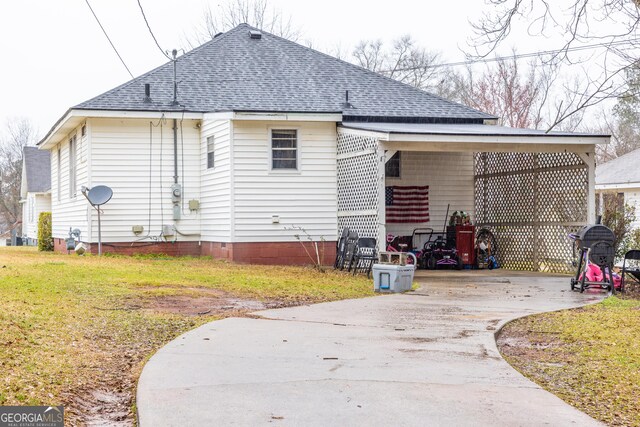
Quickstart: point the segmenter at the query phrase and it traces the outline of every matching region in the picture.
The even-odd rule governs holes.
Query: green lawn
[[[500,349],[507,360],[523,374],[579,409],[610,425],[631,426],[640,426],[640,411],[638,407],[640,400],[640,300],[611,297],[601,303],[583,308],[543,314],[527,317],[508,324],[501,333],[498,341]]]
[[[121,257],[72,256],[38,252],[29,248],[0,248],[0,255],[0,387],[0,405],[45,404],[66,403],[69,425],[82,424],[93,417],[100,417],[100,404],[106,412],[118,412],[94,395],[96,390],[115,394],[114,400],[126,404],[130,420],[133,391],[137,378],[145,360],[158,348],[178,335],[201,324],[224,316],[243,314],[250,309],[224,307],[230,300],[262,301],[270,306],[291,305],[373,295],[371,282],[363,277],[334,272],[320,273],[310,268],[237,265],[203,258]],[[201,308],[211,306],[210,311]]]

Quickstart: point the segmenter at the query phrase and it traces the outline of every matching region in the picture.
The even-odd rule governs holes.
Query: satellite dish
[[[98,226],[98,255],[102,254],[101,225],[101,213],[100,206],[105,204],[112,198],[113,192],[111,188],[103,185],[99,185],[89,189],[84,186],[81,189],[82,194],[84,195],[93,207],[97,210]]]
[[[92,188],[88,191],[87,198],[91,204],[95,206],[99,206],[105,204],[112,198],[113,192],[111,188],[103,185],[99,185]]]

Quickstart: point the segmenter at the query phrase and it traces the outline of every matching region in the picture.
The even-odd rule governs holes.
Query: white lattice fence
[[[357,135],[340,130],[338,131],[337,151],[338,212],[338,230],[339,234],[346,227],[357,232],[361,236],[378,238],[379,226],[379,201],[380,183],[378,149],[378,142],[376,138]]]
[[[572,248],[567,235],[587,223],[588,167],[579,156],[573,153],[475,153],[475,199],[477,224],[492,229],[498,239],[498,259],[504,268],[550,272],[571,272]]]

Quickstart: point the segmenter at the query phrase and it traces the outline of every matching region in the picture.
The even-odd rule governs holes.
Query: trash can
[[[379,292],[402,292],[411,290],[415,268],[411,265],[404,266],[389,264],[374,264],[372,268],[374,283],[374,291]]]

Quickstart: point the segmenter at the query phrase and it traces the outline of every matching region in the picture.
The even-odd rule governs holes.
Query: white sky
[[[11,117],[28,117],[42,136],[69,107],[97,95],[130,79],[128,74],[113,51],[92,15],[84,0],[20,0],[3,2],[0,17],[0,130]],[[327,50],[340,46],[349,52],[357,42],[364,39],[381,39],[386,42],[405,34],[410,34],[425,48],[442,52],[443,61],[463,60],[462,49],[473,33],[468,20],[476,20],[487,7],[481,0],[434,1],[384,0],[357,1],[337,0],[299,1],[293,0],[271,0],[270,4],[291,16],[292,23],[302,31],[301,40],[311,40],[315,47]],[[135,0],[89,0],[116,47],[136,77],[166,61],[152,41]],[[151,27],[163,49],[185,48],[185,35],[190,35],[203,20],[202,12],[209,3],[215,11],[221,2],[201,0],[141,0]],[[519,35],[515,44],[521,54],[554,47],[552,42]],[[503,46],[502,53],[508,52],[511,46]]]

